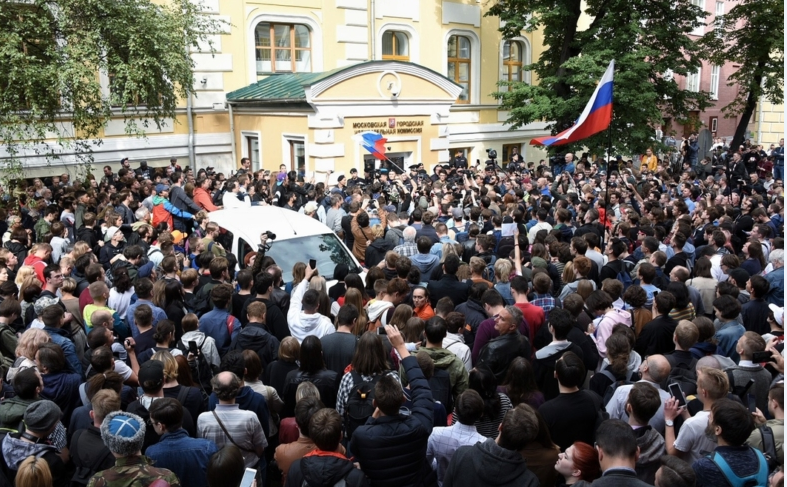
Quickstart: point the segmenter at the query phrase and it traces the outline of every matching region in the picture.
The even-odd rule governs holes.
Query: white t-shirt
[[[718,445],[708,437],[705,432],[708,425],[709,415],[709,411],[700,411],[693,417],[684,422],[674,443],[674,448],[690,455],[690,457],[687,461],[691,464],[708,453],[713,452]]]

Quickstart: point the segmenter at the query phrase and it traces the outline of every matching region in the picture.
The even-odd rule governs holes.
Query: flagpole
[[[607,226],[606,226],[609,216],[609,177],[612,167],[612,119],[607,130],[608,134],[608,154],[607,169],[605,177],[605,208],[604,217],[602,225],[603,226],[601,242],[601,248],[602,256],[605,252],[606,234]]]

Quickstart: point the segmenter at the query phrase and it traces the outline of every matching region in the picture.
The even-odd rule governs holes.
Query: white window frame
[[[470,47],[471,53],[470,62],[471,66],[470,79],[471,79],[470,98],[468,103],[459,105],[463,107],[481,104],[481,92],[480,88],[481,80],[480,72],[481,65],[480,38],[474,31],[465,29],[450,29],[445,33],[443,42],[441,47],[442,51],[442,60],[441,75],[448,77],[447,67],[448,65],[448,42],[451,36],[455,35],[467,37],[470,41]]]
[[[407,24],[390,22],[380,26],[376,35],[375,54],[375,59],[382,60],[382,42],[383,36],[386,31],[396,31],[405,33],[408,36],[409,62],[414,63],[419,63],[420,60],[419,37],[418,33],[414,27]]]
[[[290,153],[291,147],[291,142],[299,142],[304,144],[304,172],[309,173],[309,155],[307,138],[306,134],[283,133],[281,136],[282,144],[282,163],[289,168],[288,171],[298,171],[298,167],[292,167],[292,162]]]
[[[720,77],[721,71],[720,66],[711,66],[710,87],[710,96],[712,100],[719,100],[719,91]]]
[[[261,13],[251,18],[247,26],[247,37],[246,41],[248,48],[247,56],[248,76],[249,83],[253,83],[258,81],[258,76],[256,66],[256,51],[255,34],[256,28],[259,23],[265,22],[277,24],[301,24],[305,25],[310,29],[311,57],[311,72],[320,72],[324,71],[323,60],[324,56],[323,49],[323,35],[321,26],[322,22],[308,16],[301,15],[281,14],[267,14]]]
[[[247,157],[251,160],[251,155],[248,149],[247,140],[250,138],[256,138],[257,140],[259,151],[259,167],[255,167],[252,164],[252,170],[256,171],[264,167],[263,159],[264,153],[262,145],[262,141],[261,132],[257,131],[240,131],[241,143],[241,157]]]
[[[506,42],[519,42],[523,50],[522,61],[523,67],[532,63],[531,58],[532,52],[530,43],[528,39],[520,36],[509,39],[502,39],[500,43],[499,56],[499,64],[500,68],[499,73],[499,79],[502,81],[508,81],[508,72],[504,63],[504,46]],[[523,70],[521,80],[527,84],[531,84],[531,72],[529,71]]]
[[[721,22],[725,13],[725,3],[722,1],[716,1],[715,9],[715,13],[714,28],[716,31],[718,37],[722,37]]]
[[[691,35],[700,36],[704,35],[705,31],[705,16],[701,16],[703,17],[698,17],[698,21],[704,23],[695,29],[691,33]],[[705,4],[707,0],[690,0],[691,4],[701,8],[705,12]]]
[[[686,91],[699,92],[700,90],[701,78],[701,74],[702,68],[698,66],[696,72],[689,72],[686,78]]]

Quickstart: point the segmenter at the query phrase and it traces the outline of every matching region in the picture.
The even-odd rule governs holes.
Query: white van
[[[316,260],[319,274],[325,278],[329,287],[335,283],[333,277],[335,266],[340,263],[347,264],[351,273],[356,273],[365,278],[365,271],[339,237],[328,227],[318,220],[297,212],[275,206],[251,206],[253,207],[214,211],[209,214],[210,221],[217,223],[223,232],[219,240],[238,258],[238,269],[242,269],[245,255],[252,251],[257,251],[260,241],[260,235],[266,231],[276,233],[276,240],[270,241],[271,247],[266,256],[271,256],[282,270],[284,283],[292,281],[292,268],[298,262],[308,263],[311,258]]]

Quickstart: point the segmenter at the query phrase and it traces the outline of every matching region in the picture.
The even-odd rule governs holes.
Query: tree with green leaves
[[[784,100],[784,3],[780,0],[742,0],[730,9],[722,18],[715,21],[715,29],[702,37],[701,44],[709,61],[715,65],[722,65],[729,62],[739,65],[739,69],[728,78],[727,85],[738,85],[739,89],[735,98],[722,109],[726,117],[741,116],[730,146],[736,148],[742,144],[749,123],[759,100],[763,98],[775,104],[782,104]]]
[[[501,83],[501,91],[494,95],[501,101],[501,109],[509,111],[508,123],[517,128],[535,121],[549,121],[553,135],[573,126],[591,96],[610,60],[616,60],[611,133],[605,131],[574,145],[561,146],[560,150],[576,151],[586,147],[596,154],[606,152],[611,139],[614,151],[640,155],[646,148],[660,145],[655,139],[655,133],[669,117],[673,124],[685,121],[689,112],[706,108],[709,104],[709,94],[681,89],[671,74],[685,75],[700,66],[699,47],[688,35],[696,27],[702,24],[705,13],[687,0],[500,0],[486,14],[498,16],[506,23],[501,29],[505,38],[517,37],[524,31],[543,30],[544,50],[538,60],[523,69],[532,71],[538,78],[538,85],[519,83]],[[584,14],[589,20],[589,27],[580,31]]]
[[[19,155],[32,151],[53,160],[65,153],[76,153],[81,163],[91,163],[93,146],[100,143],[101,128],[112,118],[123,117],[128,134],[142,136],[150,125],[160,127],[166,118],[174,118],[178,103],[192,92],[194,63],[188,51],[203,43],[210,45],[209,35],[220,31],[220,21],[203,13],[199,3],[188,0],[168,0],[164,5],[148,0],[0,0],[0,142],[10,157],[1,161],[4,170],[20,174]],[[111,80],[108,92],[100,82],[102,76]],[[56,144],[45,144],[45,140],[56,140]]]

